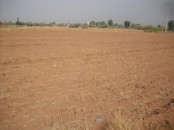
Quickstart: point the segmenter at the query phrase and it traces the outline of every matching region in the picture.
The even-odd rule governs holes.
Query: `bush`
[[[150,25],[148,26],[146,26],[138,24],[135,26],[136,29],[143,30],[147,32],[148,31],[152,32],[163,31],[164,29],[164,27],[154,27]]]
[[[96,25],[95,21],[91,21],[89,24],[90,27],[95,27]]]
[[[82,29],[87,29],[89,26],[87,24],[83,24],[82,26],[81,24]]]
[[[80,24],[72,24],[68,27],[73,28],[77,28],[81,26]]]
[[[97,22],[96,25],[97,27],[102,28],[107,28],[109,26],[103,21],[99,22]]]

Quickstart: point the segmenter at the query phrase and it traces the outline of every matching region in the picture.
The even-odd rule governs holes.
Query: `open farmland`
[[[54,27],[32,27],[30,28],[21,27],[17,28],[1,28],[0,31],[0,129],[5,130],[18,130],[22,129],[27,130],[37,129],[82,130],[99,130],[114,118],[114,113],[119,112],[125,120],[130,120],[124,123],[132,123],[135,130],[142,126],[139,122],[152,126],[157,124],[161,129],[172,129],[174,122],[174,34],[156,33],[149,33],[141,31],[121,29],[78,29]]]

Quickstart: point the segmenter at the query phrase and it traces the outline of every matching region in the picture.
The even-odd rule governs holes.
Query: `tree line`
[[[131,23],[131,21],[127,20],[124,21],[124,25],[119,24],[115,23],[115,25],[112,19],[109,19],[107,23],[104,21],[94,22],[96,21],[90,21],[89,23],[81,24],[71,24],[70,27],[75,28],[80,27],[84,28],[91,27],[106,28],[113,28],[115,27],[120,28],[124,28],[135,29],[149,31],[164,31],[165,29],[165,27],[164,27],[160,25],[159,25],[155,27],[151,25],[143,25],[139,24]],[[170,31],[174,31],[174,20],[170,20],[168,23],[168,30]]]
[[[7,22],[5,22],[6,27],[7,26],[9,25],[26,26],[55,26],[53,25],[60,26],[69,26],[71,28],[76,28],[80,27],[85,28],[91,27],[106,28],[115,28],[115,27],[119,28],[123,28],[136,29],[148,31],[164,31],[165,29],[165,27],[164,27],[160,25],[159,25],[156,27],[149,25],[143,25],[139,24],[131,23],[131,21],[127,20],[125,20],[123,25],[121,24],[114,23],[112,19],[109,19],[107,22],[103,21],[92,21],[82,24],[78,23],[70,24],[56,24],[56,22],[50,22],[49,24],[43,23],[39,23],[25,22],[21,22],[18,17],[16,23],[12,23],[11,21]],[[174,20],[170,20],[168,23],[168,30],[170,31],[174,31]]]

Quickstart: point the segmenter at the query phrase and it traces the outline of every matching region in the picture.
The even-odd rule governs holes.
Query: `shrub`
[[[73,28],[77,28],[81,26],[80,24],[72,24],[68,27]]]

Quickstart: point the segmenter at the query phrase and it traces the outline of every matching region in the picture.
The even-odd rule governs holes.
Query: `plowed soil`
[[[161,124],[167,129],[171,129],[174,122],[174,34],[170,33],[150,33],[136,30],[116,29],[80,29],[53,27],[32,27],[28,28],[21,27],[17,28],[1,28],[0,31],[0,130],[32,130],[36,129],[41,130],[53,129],[66,130],[81,130],[85,129],[96,130],[100,130],[105,124],[113,119],[113,112],[120,111],[126,120],[130,120],[134,123],[140,120],[148,124]]]

